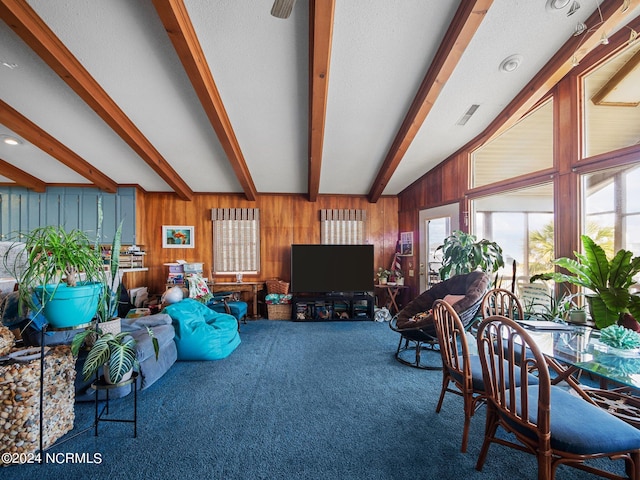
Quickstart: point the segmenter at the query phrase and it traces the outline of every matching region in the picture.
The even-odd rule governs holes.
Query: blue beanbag
[[[164,308],[163,312],[171,316],[173,325],[175,329],[175,341],[178,353],[178,360],[216,360],[225,358],[233,352],[240,342],[237,326],[237,321],[232,315],[215,312],[196,300],[188,298]]]

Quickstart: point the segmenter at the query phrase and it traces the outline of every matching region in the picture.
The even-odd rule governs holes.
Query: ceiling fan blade
[[[271,10],[271,14],[275,17],[285,19],[289,17],[292,11],[293,7],[295,3],[295,0],[275,0]]]

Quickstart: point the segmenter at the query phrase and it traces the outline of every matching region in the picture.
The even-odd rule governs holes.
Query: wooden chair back
[[[517,296],[509,290],[497,288],[488,291],[484,296],[481,307],[481,314],[483,318],[486,318],[493,315],[500,315],[512,319],[524,319],[524,311],[521,303]]]

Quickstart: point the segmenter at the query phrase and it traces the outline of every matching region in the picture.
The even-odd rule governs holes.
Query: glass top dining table
[[[559,329],[545,329],[527,328],[528,332],[543,353],[551,362],[557,373],[566,378],[578,370],[591,373],[600,377],[600,388],[606,388],[610,381],[625,386],[640,389],[640,349],[621,350],[606,345],[600,341],[600,331],[587,326],[565,325],[559,324]]]

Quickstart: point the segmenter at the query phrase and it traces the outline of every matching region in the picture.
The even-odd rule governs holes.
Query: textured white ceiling
[[[320,194],[367,194],[460,2],[451,0],[340,0],[336,1]],[[194,192],[241,192],[242,190],[151,2],[143,1],[30,0],[28,2]],[[270,17],[271,0],[184,0],[258,193],[307,193],[309,72],[308,2],[299,0],[289,20]],[[395,195],[482,131],[571,35],[577,22],[585,19],[596,7],[596,1],[582,0],[583,7],[573,16],[545,8],[546,0],[496,0],[384,192]],[[0,61],[19,65],[13,69],[0,66],[0,98],[120,184],[137,184],[149,191],[171,191],[170,187],[61,80],[4,22],[0,22]],[[15,149],[0,143],[0,158],[48,183],[87,183],[86,179],[28,143]],[[515,53],[523,55],[522,67],[509,74],[497,71],[502,59]],[[481,106],[464,128],[455,124],[472,103]],[[0,134],[13,133],[0,124]],[[0,182],[12,183],[0,172]]]

